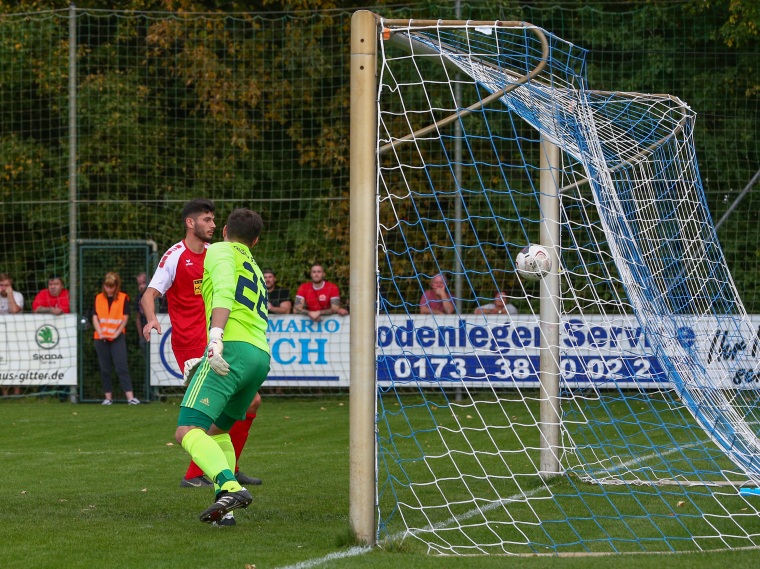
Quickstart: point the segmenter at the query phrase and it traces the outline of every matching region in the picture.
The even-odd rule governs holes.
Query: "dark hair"
[[[274,275],[275,275],[275,272],[270,268],[265,268],[262,270],[262,274],[266,274],[268,273]]]
[[[227,229],[227,237],[231,240],[239,240],[250,246],[259,236],[263,227],[263,221],[261,217],[257,212],[244,208],[234,209],[229,216],[226,223]]]
[[[185,220],[189,217],[195,218],[200,215],[206,213],[214,213],[215,209],[214,203],[211,200],[199,198],[190,201],[183,207],[181,220],[183,225],[185,224]]]

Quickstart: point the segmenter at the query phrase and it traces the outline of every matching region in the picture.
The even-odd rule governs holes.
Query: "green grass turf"
[[[198,521],[197,516],[210,502],[213,494],[207,489],[179,489],[179,481],[189,461],[184,451],[172,440],[179,402],[131,406],[73,405],[52,400],[0,402],[3,431],[1,454],[5,481],[0,488],[1,568],[21,567],[218,568],[334,567],[344,568],[494,568],[509,565],[532,568],[609,567],[647,569],[666,564],[669,568],[756,567],[760,554],[757,550],[673,555],[625,555],[576,558],[538,557],[429,557],[417,541],[406,541],[352,556],[348,519],[348,399],[332,397],[289,399],[271,397],[262,406],[241,464],[245,471],[265,479],[262,486],[253,488],[254,502],[248,510],[238,512],[236,528],[213,528]]]

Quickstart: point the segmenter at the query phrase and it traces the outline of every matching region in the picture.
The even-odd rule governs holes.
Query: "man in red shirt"
[[[335,314],[342,316],[348,315],[348,310],[340,306],[340,294],[338,286],[324,279],[325,273],[321,264],[315,263],[310,269],[311,282],[303,283],[298,289],[295,299],[294,314],[308,315],[313,321],[318,322],[325,316]]]
[[[32,306],[33,313],[48,313],[57,315],[70,313],[70,300],[69,291],[65,289],[61,278],[56,276],[51,276],[48,280],[47,288],[40,291],[35,297]]]
[[[202,357],[208,343],[205,305],[201,293],[201,287],[206,250],[213,236],[216,226],[214,220],[214,203],[205,199],[195,199],[187,203],[183,209],[182,216],[185,229],[185,238],[168,249],[163,256],[155,273],[143,295],[141,302],[147,322],[143,329],[143,335],[148,342],[153,328],[161,335],[161,328],[155,311],[155,300],[160,296],[165,295],[172,327],[171,343],[180,371],[184,371],[186,361]],[[238,459],[247,440],[250,428],[261,400],[258,394],[249,408],[245,421],[237,421],[229,433]],[[213,484],[196,464],[192,462],[179,486],[184,487],[199,487]],[[257,485],[262,483],[260,479],[250,477],[239,471],[234,474],[242,485]]]

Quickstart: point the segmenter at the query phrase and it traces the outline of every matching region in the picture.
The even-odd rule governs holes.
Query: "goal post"
[[[758,368],[760,324],[746,314],[723,257],[704,198],[694,147],[694,112],[675,96],[595,91],[586,84],[584,50],[526,22],[400,21],[357,11],[352,31],[351,202],[352,262],[351,523],[359,541],[411,540],[432,553],[601,553],[753,547],[760,545],[759,507],[748,497],[760,484]],[[518,273],[518,253],[533,244],[552,260],[546,273]],[[443,276],[443,293],[430,289]]]
[[[541,475],[545,478],[560,474],[560,363],[560,320],[559,257],[557,253],[560,245],[559,172],[559,148],[547,140],[542,139],[540,154],[540,204],[541,208],[540,243],[550,254],[552,270],[541,279],[540,288],[540,324],[541,330],[540,361],[540,418],[542,441],[540,467]]]
[[[357,11],[352,18],[351,55],[350,178],[350,233],[351,243],[350,252],[351,352],[350,369],[351,377],[349,397],[350,410],[350,522],[357,541],[371,545],[375,544],[375,439],[374,430],[375,408],[375,343],[376,259],[376,233],[370,229],[376,227],[376,152],[376,53],[377,37],[375,15],[367,11]]]

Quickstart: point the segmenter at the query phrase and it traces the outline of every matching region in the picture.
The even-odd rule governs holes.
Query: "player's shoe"
[[[131,405],[139,405],[141,402],[136,398],[131,398],[133,399],[128,400],[128,404]]]
[[[233,512],[229,512],[223,516],[220,520],[212,522],[211,525],[215,527],[230,527],[236,525],[236,521],[234,517]]]
[[[252,502],[252,495],[248,492],[246,488],[242,488],[236,492],[222,491],[218,493],[216,501],[200,515],[199,519],[203,522],[207,523],[218,522],[230,511],[241,508],[247,508]]]
[[[262,485],[262,480],[258,478],[251,477],[240,471],[235,473],[235,477],[241,485]]]
[[[180,487],[192,487],[196,488],[201,487],[213,486],[213,482],[203,475],[189,479],[183,478],[180,484]]]
[[[110,399],[105,399],[102,401],[102,405],[108,406],[113,404],[113,401]]]

